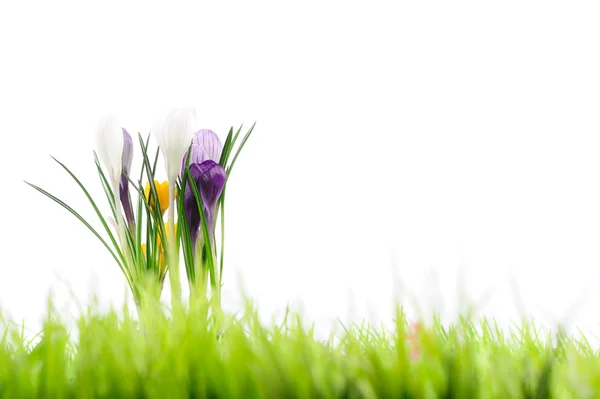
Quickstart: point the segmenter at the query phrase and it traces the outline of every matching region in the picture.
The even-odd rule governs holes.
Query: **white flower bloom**
[[[170,182],[175,180],[179,171],[179,167],[185,154],[191,143],[193,135],[196,131],[196,113],[195,109],[189,108],[173,108],[167,112],[165,118],[155,123],[152,130],[163,154],[168,178]]]
[[[95,133],[95,141],[99,157],[107,170],[110,178],[113,183],[120,181],[122,170],[122,157],[124,141],[122,129],[115,116],[111,115],[100,118],[98,122]]]
[[[95,136],[96,146],[100,159],[107,170],[112,187],[114,199],[114,210],[116,210],[116,218],[117,230],[121,243],[122,250],[127,252],[127,247],[125,239],[125,228],[121,211],[120,186],[122,171],[123,153],[125,142],[123,130],[114,115],[108,115],[100,119],[96,127]]]

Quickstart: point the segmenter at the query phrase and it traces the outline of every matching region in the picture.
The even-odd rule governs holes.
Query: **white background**
[[[228,189],[225,306],[234,311],[240,307],[240,280],[266,320],[287,305],[302,306],[321,334],[327,332],[335,319],[390,321],[395,297],[410,304],[411,294],[423,309],[438,308],[449,321],[460,306],[459,291],[504,325],[529,313],[549,328],[567,312],[569,325],[593,332],[600,328],[600,214],[600,6],[593,2],[432,2],[276,1],[192,3],[41,2],[3,2],[0,6],[0,166],[2,225],[0,272],[0,306],[16,321],[23,319],[31,332],[38,328],[51,289],[57,305],[70,315],[77,311],[69,290],[85,304],[95,293],[103,304],[123,304],[125,283],[115,263],[88,230],[64,210],[23,183],[25,179],[50,190],[93,220],[93,211],[72,181],[48,155],[53,155],[71,167],[97,196],[101,195],[92,159],[94,120],[107,111],[118,112],[129,131],[147,133],[153,114],[169,105],[197,106],[200,127],[211,128],[223,137],[231,126],[258,124],[237,164]]]

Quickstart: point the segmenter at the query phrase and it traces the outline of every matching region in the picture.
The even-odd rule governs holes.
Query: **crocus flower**
[[[115,209],[120,210],[116,212],[117,220],[116,220],[119,237],[124,240],[124,227],[122,215],[120,211],[121,205],[120,186],[120,182],[122,174],[122,166],[124,142],[124,135],[122,129],[114,116],[107,116],[100,119],[95,134],[96,147],[100,158],[108,172],[108,176],[112,186],[112,190],[114,195]]]
[[[169,205],[169,185],[168,181],[164,181],[160,184],[156,179],[154,182],[157,193],[158,200],[162,216],[164,214]],[[146,200],[148,201],[151,208],[154,209],[154,200],[150,192],[151,187],[149,183],[146,183],[145,189],[144,191]],[[175,198],[176,196],[176,189],[175,191]]]
[[[189,162],[190,165],[196,163],[200,164],[208,159],[218,163],[220,159],[223,147],[222,143],[218,136],[211,130],[207,129],[202,129],[194,134],[192,141],[191,152]],[[183,177],[185,167],[187,160],[188,153],[187,150],[182,160],[182,166],[181,173]]]
[[[163,155],[167,171],[167,175],[171,184],[173,184],[177,176],[177,168],[190,144],[195,131],[196,119],[196,114],[194,109],[183,108],[181,109],[171,109],[167,114],[165,118],[154,124],[153,133],[157,140]]]
[[[129,197],[129,181],[125,176],[125,175],[129,176],[132,164],[133,154],[133,146],[132,139],[128,132],[122,127],[123,139],[123,147],[121,161],[121,165],[122,169],[120,187],[120,198],[122,203],[126,218],[130,226],[134,222],[134,218]]]
[[[205,216],[211,240],[214,233],[214,219],[216,211],[217,202],[222,192],[226,178],[226,174],[224,168],[213,160],[205,160],[204,162],[191,164],[189,168],[203,203]],[[201,228],[201,218],[194,193],[192,187],[188,186],[185,193],[184,202],[185,207],[190,230],[192,246],[195,247],[196,241]]]
[[[119,183],[122,172],[122,165],[124,142],[124,136],[122,128],[118,124],[115,116],[106,116],[99,120],[95,133],[95,139],[99,157],[108,172],[109,178],[114,187]]]

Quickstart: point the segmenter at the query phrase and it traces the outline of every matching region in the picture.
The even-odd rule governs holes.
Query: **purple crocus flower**
[[[121,162],[122,171],[120,184],[119,187],[120,197],[128,224],[131,225],[134,221],[133,214],[129,197],[129,182],[124,174],[129,175],[131,169],[133,156],[133,146],[132,139],[128,132],[122,127],[123,137],[123,148]]]
[[[226,178],[226,174],[224,168],[216,162],[210,159],[199,163],[194,163],[189,166],[190,172],[198,189],[204,208],[204,213],[207,223],[209,234],[211,241],[214,234],[214,226],[217,202],[222,192]],[[194,193],[192,187],[188,186],[185,193],[184,204],[190,229],[192,247],[195,247],[197,238],[201,228],[201,218]]]
[[[207,160],[211,160],[217,163],[220,161],[223,145],[220,139],[212,130],[206,129],[202,129],[194,134],[192,141],[190,160],[189,165],[196,163],[199,164]],[[187,150],[182,161],[181,174],[183,177],[188,154]]]

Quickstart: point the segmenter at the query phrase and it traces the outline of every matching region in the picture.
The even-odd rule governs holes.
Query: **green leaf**
[[[219,212],[219,208],[221,208],[221,216],[220,214],[221,222],[221,242],[219,262],[220,263],[219,268],[219,285],[222,285],[222,281],[224,260],[224,255],[225,233],[225,210],[224,206],[225,196],[225,191],[223,190],[219,199],[217,209],[217,214]]]
[[[245,144],[253,131],[256,124],[256,121],[251,127],[244,137],[230,165],[226,169],[226,181],[217,204],[216,215],[214,216],[218,217],[221,211],[221,244],[219,262],[219,278],[222,279],[224,262],[225,226],[225,207],[224,209],[227,182],[231,173],[233,166]],[[226,165],[228,161],[231,151],[241,131],[243,124],[238,130],[232,139],[232,128],[229,132],[225,143],[224,148],[220,162],[221,165]],[[218,284],[222,284],[221,280]]]
[[[114,195],[111,187],[110,186],[100,165],[96,152],[94,150],[94,159],[97,169],[102,186],[108,201],[114,218],[116,219],[115,206]]]
[[[164,223],[162,217],[162,213],[160,209],[160,205],[156,188],[154,181],[154,168],[151,168],[145,147],[142,152],[143,160],[146,167],[147,174],[148,178],[148,183],[150,187],[150,193],[153,202],[156,206],[150,208],[150,212],[158,227],[158,233],[160,234],[161,242],[166,243],[166,233],[164,227]],[[138,136],[143,148],[143,141],[141,135]],[[156,166],[157,157],[156,156],[154,167]],[[149,201],[147,201],[149,207]],[[158,151],[157,154],[158,157]]]
[[[217,287],[217,283],[215,274],[214,261],[212,247],[210,240],[206,218],[204,214],[204,208],[202,200],[195,182],[188,167],[185,172],[189,180],[187,181],[191,182],[190,186],[192,189],[194,194],[201,219],[202,230],[204,241],[204,245],[206,249],[207,253],[208,260],[207,264],[210,277],[211,285],[213,287]]]
[[[147,264],[145,261],[141,247],[142,243],[142,220],[144,212],[143,203],[144,205],[143,195],[140,195],[139,190],[135,190],[138,192],[138,200],[136,216],[136,241],[139,246],[139,250],[137,252],[137,260],[138,270],[145,269]],[[132,187],[136,188],[135,185],[132,184]],[[140,185],[141,183],[141,177],[140,179]]]
[[[150,138],[150,134],[148,134],[145,145],[143,141],[141,141],[141,147],[142,153],[147,152],[147,150],[149,143]],[[141,182],[143,178],[145,169],[145,163],[143,163],[142,166],[140,173],[139,181]],[[141,135],[142,134],[138,133],[138,136],[141,137]]]
[[[108,225],[105,220],[95,202],[92,198],[88,191],[85,187],[75,175],[62,163],[55,158],[53,156],[52,159],[58,163],[74,180],[77,184],[82,190],[96,213],[107,233],[120,258],[124,265],[126,264],[123,254]]]
[[[113,251],[108,244],[92,226],[78,213],[75,210],[58,198],[49,193],[43,189],[35,185],[25,181],[25,183],[32,187],[57,203],[74,215],[78,219],[97,237],[110,253],[113,257],[119,266],[125,276],[130,288],[132,288],[132,284],[130,276],[117,256]]]
[[[227,179],[228,179],[235,163],[240,153],[248,139],[253,131],[256,124],[256,122],[255,122],[246,134],[243,139],[238,149],[237,150],[233,159],[227,170],[226,180]]]
[[[225,168],[234,143],[233,142],[233,127],[231,127],[224,143],[219,162],[220,165]],[[239,133],[241,130],[241,126],[240,128],[236,134],[236,138]]]
[[[186,272],[190,289],[196,284],[196,273],[194,261],[194,249],[192,246],[190,233],[184,201],[185,194],[183,194],[187,188],[187,179],[182,179],[182,183],[178,187],[180,194],[177,199],[178,211],[178,228],[182,243],[182,247]],[[185,170],[188,170],[187,165]]]

